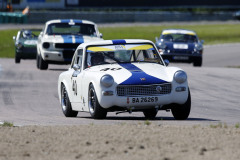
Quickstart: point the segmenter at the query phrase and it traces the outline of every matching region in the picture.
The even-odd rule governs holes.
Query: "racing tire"
[[[202,65],[202,58],[199,58],[199,59],[193,62],[193,66],[197,67],[201,67]]]
[[[188,117],[190,113],[191,107],[191,97],[190,90],[188,90],[188,97],[187,101],[183,104],[175,104],[171,107],[171,111],[173,115],[176,120],[186,120]]]
[[[36,65],[39,70],[39,55],[37,55],[36,58]]]
[[[40,70],[44,70],[48,69],[48,63],[45,61],[43,59],[40,53],[39,58],[39,68]]]
[[[76,117],[78,113],[77,111],[73,111],[72,109],[71,102],[70,102],[66,88],[63,83],[61,86],[61,106],[63,113],[66,117]]]
[[[101,107],[98,101],[96,93],[94,88],[92,84],[91,84],[89,88],[88,99],[88,105],[90,114],[92,118],[97,119],[102,119],[106,118],[107,114],[107,110]]]
[[[152,109],[147,109],[143,111],[143,113],[146,119],[152,119],[150,120],[155,119],[156,116],[158,112],[159,111],[155,108],[150,108]]]
[[[20,57],[15,56],[15,63],[20,63],[21,60]]]

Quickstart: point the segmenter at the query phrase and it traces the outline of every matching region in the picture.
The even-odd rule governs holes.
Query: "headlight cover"
[[[181,84],[187,81],[187,74],[183,71],[178,71],[177,72],[176,71],[174,75],[174,79],[177,83]]]
[[[113,77],[110,75],[106,75],[102,76],[102,77],[100,81],[103,86],[107,87],[111,87],[113,85],[114,81]]]
[[[17,43],[17,48],[20,49],[23,47],[22,43],[20,42]]]

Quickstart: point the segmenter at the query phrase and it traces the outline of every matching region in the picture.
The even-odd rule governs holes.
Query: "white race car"
[[[167,67],[165,63],[162,59],[156,47],[151,41],[145,40],[135,40],[127,39],[125,40],[108,40],[95,42],[83,43],[76,50],[70,68],[66,71],[60,74],[58,81],[58,93],[63,113],[67,117],[76,117],[79,111],[88,112],[95,119],[102,119],[106,117],[107,113],[116,111],[121,112],[125,112],[142,111],[147,119],[154,119],[159,110],[171,110],[175,119],[182,120],[187,119],[189,115],[191,107],[191,98],[187,80],[187,75],[182,69],[175,67]]]
[[[48,64],[70,64],[72,60],[73,55],[77,47],[82,43],[92,41],[97,41],[102,40],[102,34],[99,32],[96,24],[90,21],[82,20],[66,19],[61,20],[51,20],[46,22],[45,26],[43,30],[40,34],[38,38],[37,49],[37,68],[43,70],[48,68]]]

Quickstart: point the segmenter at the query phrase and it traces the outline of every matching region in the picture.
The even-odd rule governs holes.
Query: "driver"
[[[29,30],[25,30],[23,33],[23,38],[26,38],[27,39],[32,37],[32,32]]]
[[[101,64],[104,62],[104,57],[101,53],[97,52],[95,54],[94,52],[91,58],[91,65],[93,66]]]

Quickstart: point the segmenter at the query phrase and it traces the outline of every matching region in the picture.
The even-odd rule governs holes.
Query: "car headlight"
[[[197,51],[201,51],[203,48],[203,46],[198,44],[197,45],[196,43],[195,48]]]
[[[18,42],[17,44],[17,48],[20,49],[23,47],[22,43]]]
[[[174,80],[178,83],[180,84],[186,82],[187,78],[187,74],[183,71],[179,71],[175,72],[174,76]]]
[[[43,48],[48,49],[50,47],[50,43],[46,42],[43,43]]]
[[[107,87],[111,87],[113,85],[114,81],[113,77],[110,75],[106,75],[102,76],[102,77],[100,81],[103,86]]]

